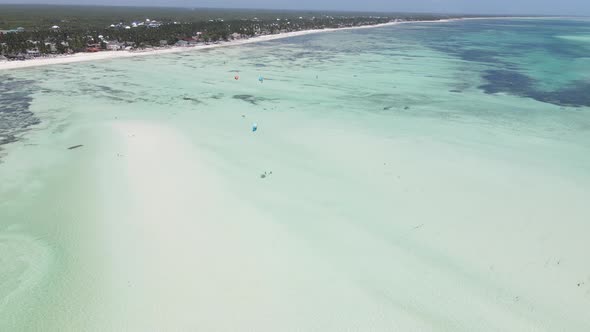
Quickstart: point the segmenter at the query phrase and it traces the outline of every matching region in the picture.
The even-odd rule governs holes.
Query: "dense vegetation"
[[[201,9],[172,8],[106,7],[84,6],[0,5],[0,29],[8,30],[22,27],[25,31],[15,32],[5,32],[0,35],[0,54],[12,56],[34,52],[42,54],[86,51],[89,45],[98,45],[98,48],[106,48],[106,42],[113,41],[137,48],[152,46],[161,46],[162,42],[171,45],[182,39],[188,39],[197,36],[200,42],[211,42],[230,39],[232,36],[242,38],[257,35],[311,29],[320,29],[383,23],[395,20],[427,20],[448,18],[448,15],[409,14],[332,13],[285,11]],[[160,23],[154,28],[146,25],[128,27],[133,22],[146,22],[146,18]],[[60,26],[54,30],[51,26]]]

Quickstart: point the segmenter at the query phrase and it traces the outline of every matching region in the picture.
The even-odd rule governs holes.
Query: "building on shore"
[[[189,42],[185,40],[180,40],[175,43],[175,46],[181,47],[185,47],[189,46]]]
[[[120,50],[124,48],[124,44],[120,43],[116,41],[110,41],[106,43],[106,49],[108,50],[115,51]]]
[[[4,34],[13,33],[20,33],[25,31],[25,29],[21,27],[18,27],[18,28],[7,30],[0,30],[0,35]]]
[[[86,52],[94,53],[95,52],[99,52],[100,50],[100,44],[88,44],[86,48]]]
[[[27,57],[37,57],[41,55],[39,50],[36,48],[32,49],[28,49],[26,52]]]

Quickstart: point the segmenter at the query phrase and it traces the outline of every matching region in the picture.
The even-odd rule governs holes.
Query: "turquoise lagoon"
[[[0,72],[0,331],[96,331],[145,330],[256,331],[586,331],[590,329],[590,241],[590,21],[547,19],[486,20],[422,23],[315,34],[247,45],[189,52]]]

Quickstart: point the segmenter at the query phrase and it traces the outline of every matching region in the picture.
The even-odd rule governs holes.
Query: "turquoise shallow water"
[[[181,330],[465,330],[588,330],[590,321],[585,312],[590,303],[590,266],[587,259],[590,210],[586,202],[590,192],[590,22],[581,20],[519,20],[515,19],[406,24],[392,27],[334,32],[203,51],[44,67],[0,73],[0,297],[0,330],[144,330],[154,328]]]

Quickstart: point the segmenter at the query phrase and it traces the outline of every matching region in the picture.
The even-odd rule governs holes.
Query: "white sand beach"
[[[391,22],[382,24],[351,27],[307,30],[259,36],[246,39],[233,40],[225,42],[220,42],[216,44],[212,43],[208,45],[204,44],[190,47],[181,47],[173,46],[162,48],[128,51],[123,50],[119,51],[104,51],[93,53],[78,53],[67,55],[60,55],[49,57],[43,57],[19,61],[0,61],[0,71],[4,70],[35,67],[48,65],[112,59],[152,55],[186,52],[222,47],[242,45],[312,34],[357,29],[363,29],[383,27],[402,24],[423,23],[438,23],[451,22],[463,20],[477,20],[508,19],[503,17],[475,17],[471,18],[461,18],[434,20],[410,21]],[[541,19],[544,17],[511,17],[509,19]],[[558,17],[550,17],[554,19],[558,19]]]
[[[310,30],[299,31],[269,35],[259,36],[246,39],[235,40],[224,42],[220,42],[216,44],[212,43],[208,45],[204,44],[190,47],[179,47],[173,46],[164,48],[145,50],[127,51],[123,50],[119,51],[104,51],[93,53],[77,53],[69,55],[62,55],[51,57],[45,57],[20,61],[0,61],[0,70],[24,68],[43,66],[55,64],[60,64],[120,58],[125,58],[150,55],[165,54],[203,50],[227,46],[234,46],[267,41],[299,36],[316,33],[350,29],[371,28],[399,24],[399,22],[392,22],[383,24],[357,27],[334,29]]]
[[[319,33],[356,29],[362,29],[383,27],[401,24],[414,23],[438,23],[455,21],[460,19],[447,19],[449,20],[393,22],[381,24],[352,27],[336,28],[299,31],[252,37],[253,38],[235,40],[224,42],[220,42],[216,44],[212,43],[208,45],[204,44],[190,47],[180,47],[174,46],[163,48],[144,50],[127,51],[123,50],[119,51],[104,51],[93,53],[77,53],[69,55],[61,55],[50,57],[43,57],[20,61],[0,61],[0,71],[4,70],[35,67],[41,66],[100,60],[104,60],[142,56],[174,53],[195,51],[230,46],[234,46],[280,39]]]

